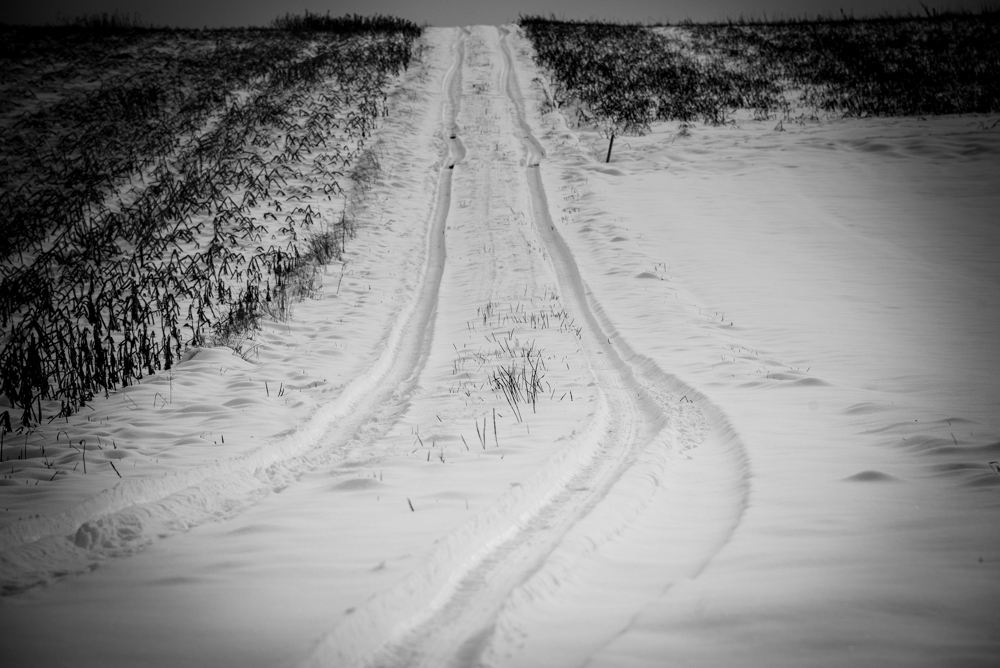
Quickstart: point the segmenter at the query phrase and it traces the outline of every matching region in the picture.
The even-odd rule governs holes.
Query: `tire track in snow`
[[[380,594],[319,643],[307,665],[435,666],[477,664],[493,642],[498,617],[508,604],[511,594],[531,586],[534,575],[545,571],[549,557],[560,549],[561,542],[615,491],[616,484],[649,449],[671,451],[683,430],[707,431],[705,415],[701,410],[683,409],[667,405],[677,397],[670,390],[685,389],[691,397],[702,398],[633,353],[617,339],[613,327],[588,298],[587,292],[570,252],[552,225],[538,168],[545,152],[528,127],[517,90],[505,31],[494,48],[494,57],[503,57],[505,94],[515,116],[527,157],[525,170],[536,227],[549,252],[568,311],[586,324],[582,348],[599,391],[598,409],[586,433],[531,480],[504,495],[491,509],[443,540],[426,565],[398,586]],[[617,498],[604,527],[634,520],[653,495],[646,490],[646,497],[625,493],[625,499]],[[730,521],[715,529],[723,538],[712,543],[707,554],[696,554],[697,568],[703,566],[736,525],[745,501],[745,484],[723,513]],[[724,432],[723,418],[709,410],[709,421]],[[449,87],[453,111],[460,107],[455,87]],[[669,463],[660,456],[661,469]]]
[[[506,68],[506,92],[514,108],[528,160],[527,176],[536,226],[552,258],[564,299],[584,320],[597,338],[598,354],[606,354],[630,391],[652,403],[667,427],[631,455],[628,463],[597,509],[571,529],[544,565],[512,593],[497,621],[497,632],[479,660],[486,665],[544,666],[579,665],[633,623],[646,603],[666,593],[675,581],[696,577],[731,538],[749,502],[750,472],[744,445],[724,414],[701,393],[660,368],[653,360],[636,353],[622,337],[588,290],[568,246],[553,223],[540,171],[530,167],[546,155],[527,121],[510,45],[511,31],[502,26],[500,42]],[[616,560],[617,571],[610,572],[604,562]],[[638,581],[632,570],[643,573]]]
[[[69,510],[52,516],[39,516],[0,528],[0,595],[12,594],[65,575],[87,572],[100,559],[132,555],[158,539],[208,521],[229,518],[275,490],[285,487],[301,473],[338,457],[340,448],[372,420],[387,422],[393,413],[385,407],[404,405],[426,360],[433,333],[434,316],[445,259],[445,222],[451,196],[452,168],[464,159],[465,151],[452,126],[437,188],[435,209],[428,226],[422,267],[410,301],[376,347],[381,353],[366,371],[349,382],[334,400],[316,411],[301,427],[280,438],[233,459],[156,479],[128,479]],[[460,72],[454,64],[445,76],[446,86],[461,86]],[[455,47],[459,64],[465,47],[461,39]],[[455,109],[445,113],[454,119]]]

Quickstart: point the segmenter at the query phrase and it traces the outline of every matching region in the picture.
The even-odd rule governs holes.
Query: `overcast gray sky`
[[[432,25],[445,26],[480,24],[495,25],[515,21],[519,14],[554,14],[557,18],[674,22],[689,18],[695,21],[719,20],[741,16],[764,17],[839,16],[841,11],[856,16],[905,13],[923,14],[921,2],[914,0],[500,0],[487,1],[465,0],[223,0],[13,0],[0,6],[0,22],[24,24],[57,23],[79,15],[106,12],[137,14],[143,22],[180,27],[266,26],[274,17],[290,12],[332,13],[389,14]],[[923,4],[938,10],[953,9],[977,10],[984,4],[997,7],[997,1],[971,0],[925,0]]]

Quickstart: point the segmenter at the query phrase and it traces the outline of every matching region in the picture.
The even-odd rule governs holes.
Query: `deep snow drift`
[[[63,427],[74,442],[104,428],[136,464],[52,484],[4,486],[1,569],[8,587],[51,581],[0,600],[9,658],[42,665],[609,665],[991,665],[1000,646],[995,620],[1000,618],[1000,477],[989,464],[1000,459],[1000,262],[1000,130],[994,118],[815,120],[716,128],[659,126],[646,137],[618,138],[611,164],[604,164],[605,140],[556,112],[540,113],[543,80],[516,28],[427,29],[425,59],[403,77],[380,135],[389,167],[370,195],[367,222],[349,250],[347,267],[330,267],[322,298],[298,305],[294,322],[268,324],[250,360],[222,349],[200,350],[170,374],[119,393]]]

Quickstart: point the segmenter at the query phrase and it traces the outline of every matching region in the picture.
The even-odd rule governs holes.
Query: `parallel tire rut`
[[[585,323],[581,336],[582,349],[598,392],[598,406],[589,429],[573,444],[573,455],[564,458],[544,482],[526,483],[516,500],[503,498],[475,521],[475,529],[460,530],[447,538],[425,567],[393,590],[376,596],[319,644],[307,665],[433,666],[472,665],[486,658],[499,616],[515,590],[527,585],[572,528],[596,509],[643,452],[651,448],[673,449],[678,420],[695,420],[689,427],[706,430],[701,410],[678,412],[673,390],[680,385],[618,343],[615,331],[592,304],[571,252],[553,226],[539,169],[544,151],[528,125],[515,76],[507,31],[491,34],[489,60],[502,63],[503,102],[525,151],[523,186],[528,192],[534,225],[558,282],[562,302],[577,321]],[[467,41],[483,46],[483,30],[460,32],[455,48],[457,62],[445,83],[451,117],[444,119],[443,128],[452,142],[458,142],[456,116],[461,105],[461,88],[454,73],[461,70]],[[738,519],[744,499],[736,493],[730,515],[736,519],[720,531],[728,536]],[[466,160],[465,169],[483,169],[474,151]],[[699,561],[699,567],[712,556],[706,553]],[[483,125],[468,121],[463,126]]]

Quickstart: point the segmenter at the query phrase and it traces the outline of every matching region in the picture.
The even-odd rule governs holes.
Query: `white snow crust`
[[[64,425],[63,440],[116,443],[87,456],[93,472],[29,486],[19,477],[0,486],[0,575],[10,595],[0,598],[0,624],[10,665],[83,666],[889,666],[994,665],[1000,648],[1000,463],[1000,308],[1000,128],[995,117],[804,120],[800,123],[749,122],[722,127],[659,125],[644,137],[618,137],[609,164],[605,138],[542,107],[544,78],[516,26],[426,29],[424,56],[399,81],[380,133],[386,169],[369,194],[358,238],[347,245],[346,265],[330,265],[319,298],[296,305],[292,322],[266,324],[248,360],[225,348],[199,349],[174,369],[97,402]],[[491,381],[503,368],[530,374],[534,363],[542,376],[535,402],[509,402]],[[115,457],[121,478],[102,462]]]

